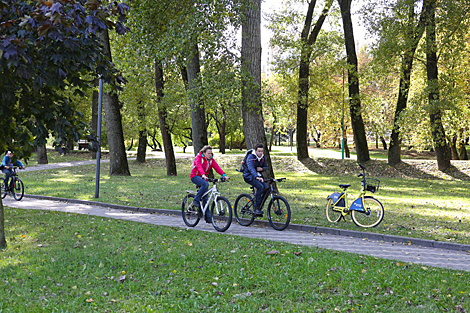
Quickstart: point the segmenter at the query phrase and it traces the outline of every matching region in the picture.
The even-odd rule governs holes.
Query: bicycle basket
[[[378,179],[368,178],[366,180],[366,186],[365,190],[374,193],[379,190],[380,182]]]

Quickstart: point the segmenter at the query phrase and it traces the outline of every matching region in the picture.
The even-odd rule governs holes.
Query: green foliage
[[[108,6],[97,1],[76,0],[63,2],[39,2],[2,0],[0,4],[0,15],[2,31],[0,50],[0,75],[1,95],[0,115],[4,117],[0,122],[0,151],[14,150],[19,158],[27,158],[32,152],[34,145],[44,143],[50,132],[61,141],[85,126],[80,124],[81,114],[71,102],[73,94],[82,94],[89,85],[89,75],[96,76],[101,73],[105,80],[115,85],[122,81],[104,55],[96,33],[106,28],[116,28],[121,34],[126,30],[122,24],[127,6],[116,2]],[[108,19],[118,17],[115,23]]]

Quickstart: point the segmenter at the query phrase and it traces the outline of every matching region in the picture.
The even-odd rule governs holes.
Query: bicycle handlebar
[[[265,182],[281,182],[287,179],[285,178],[277,178],[279,179],[273,178],[269,178],[271,179],[264,179]]]
[[[216,179],[210,178],[208,178],[207,181],[212,183],[227,182],[229,181],[224,178]]]

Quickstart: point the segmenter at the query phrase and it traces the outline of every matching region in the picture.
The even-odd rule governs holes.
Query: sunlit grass
[[[331,224],[326,220],[325,213],[326,197],[333,192],[340,191],[338,183],[351,183],[349,190],[350,204],[359,191],[361,179],[356,176],[358,169],[346,175],[337,176],[316,174],[287,158],[281,157],[273,159],[277,177],[288,177],[286,181],[279,184],[279,192],[288,200],[292,210],[292,218],[291,223],[313,225],[372,232],[470,244],[470,200],[467,196],[470,191],[469,185],[461,181],[414,179],[381,178],[381,188],[374,196],[382,202],[385,208],[385,217],[380,225],[372,229],[362,229],[355,226],[348,217],[346,222]],[[61,197],[151,208],[180,210],[185,191],[195,189],[189,178],[191,158],[177,160],[178,177],[166,177],[165,161],[161,159],[150,159],[142,166],[130,160],[131,177],[108,176],[108,164],[102,164],[101,171],[99,199],[95,199],[95,166],[84,166],[40,172],[24,172],[20,174],[25,183],[26,193]],[[240,173],[233,170],[239,166],[242,156],[216,156],[222,167],[232,179],[229,183],[219,184],[218,188],[222,195],[228,198],[233,205],[238,194],[249,192],[249,187],[243,180]]]
[[[8,248],[0,252],[0,311],[5,312],[253,312],[261,310],[267,312],[439,312],[448,311],[462,312],[470,310],[470,273],[437,268],[315,248],[233,236],[226,234],[210,233],[83,215],[6,208],[6,217]]]

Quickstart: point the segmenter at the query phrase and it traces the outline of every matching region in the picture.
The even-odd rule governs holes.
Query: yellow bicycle
[[[348,184],[339,184],[339,187],[343,189],[343,192],[337,192],[333,193],[327,197],[326,215],[329,222],[339,222],[343,218],[344,220],[346,215],[351,214],[352,220],[357,226],[369,228],[370,227],[374,227],[380,224],[384,216],[384,208],[380,201],[371,196],[366,195],[367,191],[374,193],[379,189],[380,182],[378,179],[366,178],[364,166],[358,163],[362,170],[362,173],[357,176],[362,178],[361,185],[362,189],[356,199],[355,199],[348,208],[348,204],[347,189],[352,185]]]

